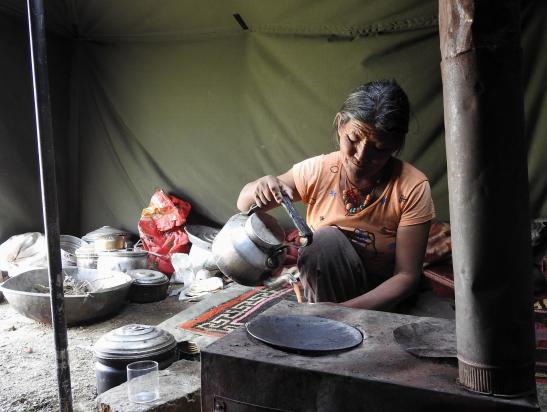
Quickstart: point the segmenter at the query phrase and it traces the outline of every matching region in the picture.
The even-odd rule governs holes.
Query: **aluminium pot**
[[[133,250],[103,251],[97,253],[98,257],[97,264],[97,270],[115,270],[123,272],[136,269],[146,269],[148,265],[148,252],[140,249],[135,249]]]
[[[142,303],[147,303],[160,301],[166,298],[168,294],[169,278],[161,272],[153,270],[143,269],[128,270],[127,273],[133,280],[129,293],[129,300],[133,302]]]
[[[137,361],[152,360],[158,362],[160,369],[165,369],[179,359],[176,341],[173,334],[153,326],[138,324],[130,324],[111,331],[100,337],[94,346],[96,383],[98,395],[127,381],[126,366],[130,363]]]
[[[75,250],[76,264],[79,270],[85,271],[89,269],[96,270],[97,266],[98,256],[94,249],[93,245],[86,244]]]
[[[123,238],[124,244],[123,248],[134,246],[131,240],[131,235],[129,232],[109,226],[103,226],[86,234],[81,239],[94,246],[95,241],[102,237],[109,236],[118,236]]]
[[[121,250],[126,248],[126,240],[124,236],[120,235],[105,235],[99,237],[95,239],[94,244],[94,248],[96,252],[105,251]]]

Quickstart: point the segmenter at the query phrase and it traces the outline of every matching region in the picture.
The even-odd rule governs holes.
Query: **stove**
[[[405,411],[539,411],[535,396],[513,399],[501,398],[470,392],[457,383],[458,371],[456,363],[416,357],[405,351],[394,339],[393,332],[397,327],[425,319],[417,317],[384,312],[350,309],[336,306],[316,304],[310,305],[282,301],[258,316],[279,315],[304,315],[319,316],[343,322],[359,329],[366,336],[361,345],[346,351],[314,356],[286,352],[267,345],[249,336],[244,328],[240,328],[203,349],[201,353],[201,380],[202,411],[229,412],[270,411],[364,411],[368,412]],[[453,322],[435,318],[436,322]]]

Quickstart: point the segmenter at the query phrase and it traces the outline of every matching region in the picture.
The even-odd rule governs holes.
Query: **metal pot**
[[[263,285],[283,263],[286,255],[286,247],[284,241],[285,234],[282,228],[272,216],[259,211],[258,207],[254,206],[246,213],[240,213],[232,216],[216,236],[212,245],[212,250],[215,261],[221,272],[238,283],[249,286]],[[294,208],[289,198],[284,194],[282,205],[289,215],[300,232],[302,238],[301,245],[307,245],[311,244],[313,237],[310,229]]]
[[[106,251],[121,250],[126,248],[126,240],[124,236],[120,235],[105,235],[99,237],[95,239],[94,244],[95,251],[99,252],[102,251]]]
[[[93,269],[93,270],[97,269],[97,264],[98,256],[94,249],[92,245],[85,244],[87,245],[82,246],[75,251],[76,262],[78,269],[84,271],[89,269]]]
[[[144,360],[153,360],[159,362],[159,369],[165,369],[178,359],[176,341],[173,334],[153,326],[137,324],[130,324],[111,331],[101,337],[94,346],[97,393],[99,394],[111,388],[126,382],[126,365],[132,362]]]
[[[88,233],[83,236],[81,239],[90,244],[94,244],[96,240],[102,237],[109,236],[119,236],[123,237],[124,242],[124,246],[122,248],[132,247],[131,234],[126,231],[108,226],[102,226],[102,227]]]
[[[148,252],[138,249],[134,250],[107,251],[97,252],[98,257],[97,264],[97,268],[99,271],[104,270],[115,270],[125,272],[135,269],[146,269],[148,264]]]
[[[129,301],[140,303],[146,303],[160,301],[166,298],[168,294],[169,278],[161,272],[153,270],[141,269],[127,270],[127,274],[133,278],[133,282],[130,289],[129,296]]]

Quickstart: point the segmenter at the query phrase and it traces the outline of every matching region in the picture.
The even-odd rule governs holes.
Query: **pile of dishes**
[[[129,233],[125,231],[108,226],[104,226],[100,228],[84,235],[82,239],[86,244],[75,251],[77,265],[81,270],[96,269],[100,271],[106,271],[111,270],[125,272],[136,269],[146,269],[148,266],[148,254],[145,250],[134,248]]]

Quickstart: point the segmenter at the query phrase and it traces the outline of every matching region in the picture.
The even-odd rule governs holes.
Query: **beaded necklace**
[[[346,188],[342,194],[343,201],[345,205],[346,211],[346,215],[353,215],[360,212],[366,208],[370,204],[372,199],[373,193],[375,189],[381,181],[381,178],[377,179],[374,185],[368,190],[361,189],[354,185],[346,176]],[[361,198],[364,200],[360,203]]]
[[[345,176],[344,189],[342,192],[342,199],[345,205],[346,211],[346,216],[351,216],[360,212],[370,205],[372,202],[375,190],[382,182],[384,177],[391,169],[391,165],[386,165],[378,177],[370,189],[361,189],[351,181],[344,169]]]

